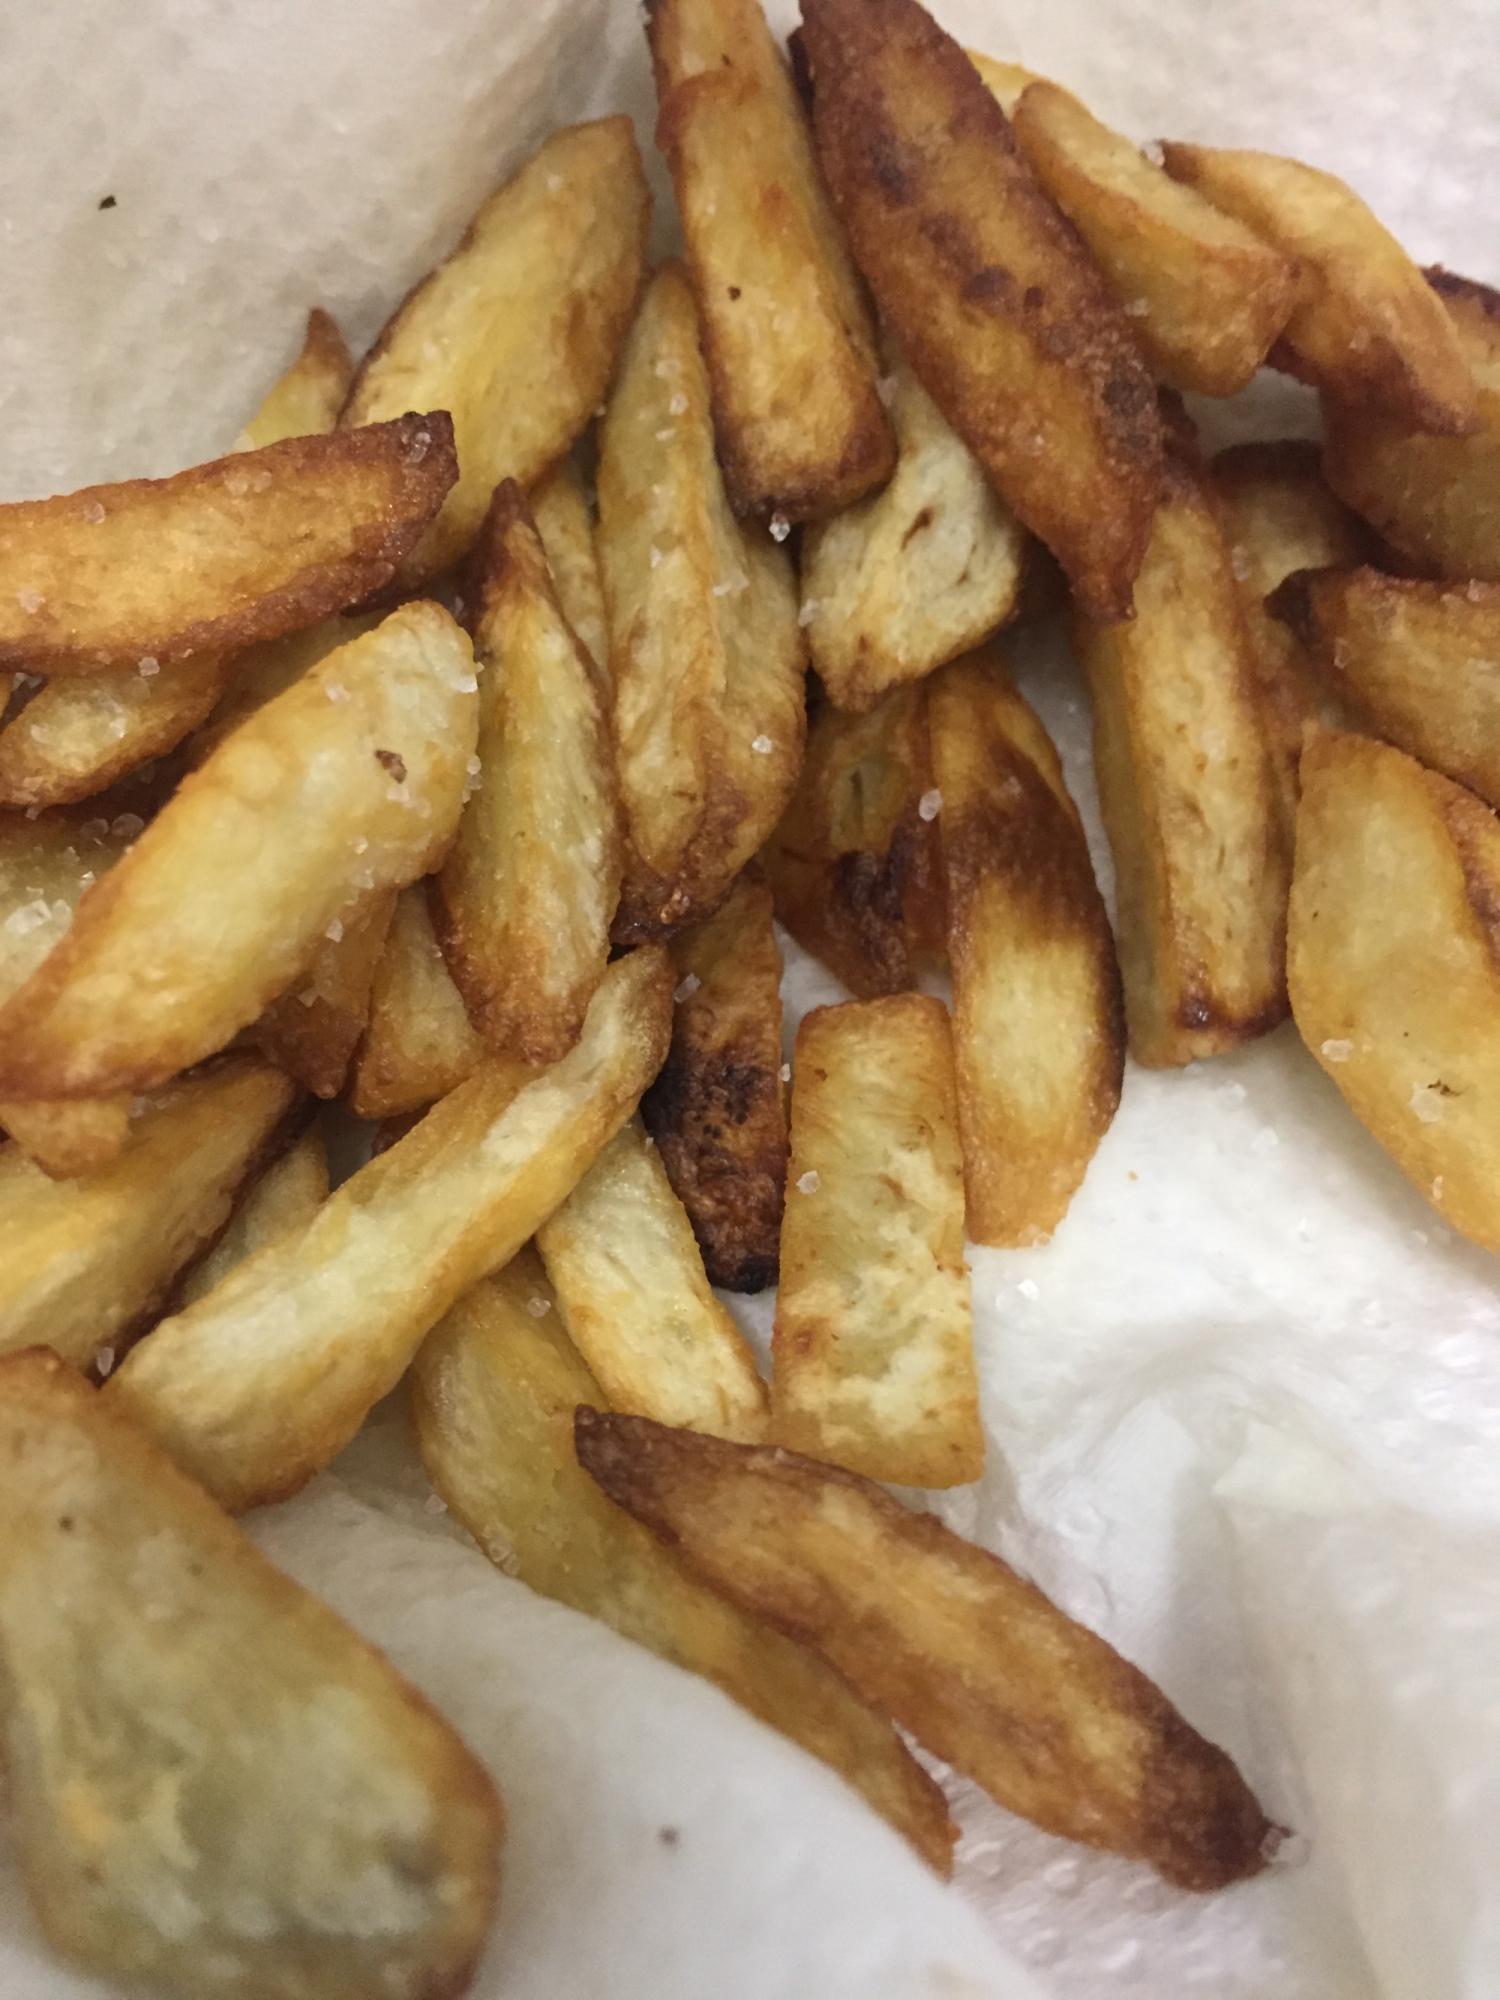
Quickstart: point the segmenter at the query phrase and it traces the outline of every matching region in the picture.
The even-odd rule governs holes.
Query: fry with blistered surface
[[[766,1435],[767,1396],[752,1355],[734,1320],[711,1291],[689,1220],[667,1177],[662,1160],[637,1119],[631,1119],[608,1142],[573,1191],[537,1232],[537,1243],[570,1337],[614,1406],[750,1442]]]
[[[795,781],[804,745],[804,648],[791,563],[763,529],[734,521],[715,459],[708,384],[692,293],[681,267],[669,262],[658,271],[632,332],[602,429],[599,477],[600,547],[609,622],[614,732],[627,838],[627,863],[616,934],[623,942],[664,934],[711,911],[775,825]]]
[[[541,543],[520,488],[509,479],[498,486],[465,585],[480,672],[478,770],[436,884],[431,906],[436,934],[471,1021],[496,1052],[530,1064],[555,1061],[574,1043],[608,958],[610,926],[619,896],[621,857],[618,796],[607,724],[593,666],[563,615]]]
[[[1008,507],[991,488],[983,469],[894,349],[887,380],[899,449],[895,474],[883,491],[804,533],[801,558],[801,585],[811,658],[833,702],[841,709],[868,711],[890,687],[918,679],[979,641],[1015,614],[1020,596],[1026,536]]]
[[[625,1416],[581,1409],[575,1422],[578,1458],[602,1488],[733,1602],[819,1650],[862,1696],[1001,1803],[1049,1831],[1143,1860],[1179,1887],[1211,1891],[1259,1871],[1274,1833],[1229,1757],[1196,1734],[1152,1682],[1003,1563],[854,1474],[780,1450],[739,1446]]]
[[[418,406],[451,412],[459,466],[458,480],[435,522],[403,567],[402,582],[413,588],[458,561],[477,537],[495,485],[507,476],[527,487],[568,451],[604,396],[640,293],[651,200],[629,117],[617,116],[556,131],[479,209],[454,252],[404,299],[360,367],[341,424],[369,424]]]
[[[820,517],[850,504],[891,473],[894,445],[876,388],[877,362],[869,309],[819,176],[802,108],[758,0],[654,0],[646,15],[660,109],[657,137],[672,172],[702,324],[718,447],[731,500],[737,513],[797,520]]]
[[[592,507],[579,473],[571,459],[564,459],[528,493],[528,501],[564,617],[588,654],[602,689],[608,686],[608,637]]]
[[[356,1117],[376,1120],[415,1111],[446,1095],[492,1055],[486,1043],[471,1025],[433,933],[428,904],[429,884],[419,883],[400,891],[373,983],[367,1029],[355,1062],[349,1100]]]
[[[297,357],[273,386],[237,444],[242,449],[257,449],[290,437],[323,434],[332,430],[347,399],[354,370],[348,345],[334,319],[320,307],[309,311],[304,343]]]
[[[671,967],[664,951],[649,947],[612,965],[592,1004],[581,1039],[563,1061],[528,1084],[502,1059],[486,1064],[424,1117],[406,1136],[344,1183],[303,1230],[261,1250],[194,1305],[161,1324],[127,1359],[107,1390],[225,1506],[235,1510],[293,1494],[344,1447],[374,1403],[396,1386],[424,1334],[480,1275],[504,1263],[564,1199],[635,1105],[665,1055],[670,1023]]]
[[[963,1257],[964,1199],[953,1054],[947,1015],[940,1001],[916,993],[816,1009],[803,1018],[796,1042],[787,1193],[773,1351],[773,1435],[777,1442],[891,1483],[945,1488],[978,1479],[984,1466],[967,1265]]]
[[[896,1732],[815,1655],[709,1590],[621,1509],[611,1504],[577,1463],[573,1441],[574,1409],[603,1400],[587,1367],[558,1324],[552,1294],[536,1254],[524,1250],[506,1269],[472,1287],[425,1340],[412,1370],[412,1408],[419,1447],[435,1489],[492,1560],[531,1588],[593,1617],[672,1663],[711,1680],[752,1714],[834,1768],[944,1876],[950,1871],[954,1832],[942,1793],[903,1746]]]
[[[1100,618],[1126,618],[1161,484],[1161,435],[1153,380],[1102,275],[1019,151],[1007,120],[959,45],[913,0],[803,0],[804,31],[815,84],[814,119],[820,161],[858,262],[913,369],[1019,517],[1056,554],[1081,601]]]
[[[1061,1220],[1119,1103],[1125,1052],[1122,1000],[1113,939],[1076,806],[1067,791],[1057,753],[1038,718],[1012,685],[998,656],[990,650],[955,662],[935,677],[928,690],[928,718],[947,896],[948,950],[953,982],[953,1035],[969,1235],[978,1243],[1016,1245],[1045,1240]]]
[[[249,1032],[264,1054],[319,1098],[330,1099],[342,1092],[353,1056],[367,1025],[374,977],[394,912],[395,890],[386,890],[372,898],[345,921],[336,919],[320,943],[309,967],[297,984],[274,1001]]]
[[[252,453],[238,453],[166,478],[84,489],[72,495],[0,506],[0,663],[47,675],[92,674],[268,640],[330,615],[387,583],[454,483],[456,468],[449,417],[439,410],[324,436],[289,439]]]
[[[1290,866],[1276,779],[1228,549],[1196,473],[1177,461],[1135,590],[1136,616],[1130,624],[1102,625],[1080,616],[1074,624],[1074,646],[1088,673],[1094,704],[1094,746],[1102,815],[1116,862],[1118,947],[1131,1052],[1146,1067],[1175,1066],[1234,1047],[1269,1030],[1285,1017],[1285,915]]]
[[[739,1292],[756,1293],[776,1283],[788,1144],[782,1064],[781,955],[774,932],[771,891],[758,872],[742,876],[724,906],[710,918],[673,938],[671,952],[679,975],[671,1047],[666,1063],[642,1102],[642,1117],[656,1143],[673,1189],[687,1210],[711,1284]]]
[[[308,1223],[329,1194],[329,1174],[325,1142],[317,1126],[312,1126],[256,1179],[239,1202],[227,1228],[207,1252],[191,1265],[177,1293],[178,1305],[190,1304],[207,1294],[229,1271],[260,1249]]]
[[[418,601],[391,614],[375,631],[332,654],[234,733],[182,785],[121,862],[82,896],[67,936],[0,1012],[0,1094],[22,1097],[76,1096],[150,1087],[223,1046],[299,976],[335,920],[348,923],[380,892],[418,878],[442,855],[456,826],[476,725],[476,685],[468,639],[438,605]]]
[[[205,1495],[83,1381],[50,1355],[35,1351],[0,1362],[0,1676],[7,1690],[3,1742],[20,1870],[42,1930],[59,1952],[98,1976],[193,2000],[364,2000],[455,2000],[467,1987],[494,1914],[504,1816],[490,1779],[447,1724],[385,1659],[322,1604],[270,1564]]]

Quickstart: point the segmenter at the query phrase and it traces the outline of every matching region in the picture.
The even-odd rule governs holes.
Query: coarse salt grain
[[[528,1300],[528,1311],[535,1319],[541,1319],[551,1310],[551,1301],[539,1296],[534,1296]]]
[[[477,777],[482,769],[481,760],[477,754],[471,754],[465,763],[466,774],[471,777]]]
[[[34,615],[42,609],[44,601],[41,593],[32,588],[24,588],[16,593],[16,600],[21,610],[29,615]]]
[[[1241,545],[1235,544],[1230,551],[1230,564],[1233,575],[1239,581],[1244,582],[1249,580],[1253,572],[1253,563],[1248,551]]]
[[[677,986],[674,992],[674,1000],[681,1002],[691,997],[701,987],[701,979],[693,973],[688,973]]]
[[[1436,1202],[1443,1200],[1444,1182],[1444,1176],[1437,1176],[1431,1184],[1431,1199]]]
[[[1327,1061],[1334,1063],[1342,1063],[1347,1061],[1352,1053],[1352,1041],[1347,1039],[1327,1039],[1320,1044],[1320,1052]]]
[[[737,594],[748,587],[748,577],[742,572],[712,586],[712,595],[717,598],[730,594]]]
[[[819,600],[809,599],[802,603],[798,615],[798,626],[804,629],[811,624],[816,616],[819,608]]]
[[[447,1503],[436,1493],[430,1493],[424,1503],[424,1512],[435,1517],[445,1515],[448,1511]]]
[[[675,435],[675,426],[668,426],[656,431],[654,435],[657,441],[668,441]]]
[[[553,173],[548,175],[546,184],[549,192],[556,193],[564,186],[563,176]]]
[[[95,1367],[101,1379],[108,1377],[114,1365],[115,1357],[114,1347],[106,1346],[97,1350],[94,1360]]]
[[[39,898],[14,910],[6,920],[4,930],[7,935],[24,936],[49,921],[51,914],[50,906],[44,898]]]
[[[669,398],[668,409],[670,415],[677,416],[684,414],[688,408],[688,399],[685,393],[677,391]]]
[[[95,501],[85,504],[81,511],[84,519],[91,524],[98,525],[106,519],[106,510],[101,502]]]
[[[784,1083],[791,1081],[792,1071],[790,1063],[784,1063],[781,1067],[779,1073],[780,1080]]]
[[[1438,1085],[1425,1086],[1419,1085],[1412,1090],[1409,1106],[1419,1121],[1428,1124],[1435,1124],[1443,1119],[1445,1109],[1443,1099],[1444,1094]]]
[[[1149,303],[1145,298],[1135,298],[1125,302],[1123,310],[1128,317],[1141,318],[1147,316],[1150,310]]]
[[[784,515],[778,512],[772,515],[768,524],[768,530],[773,540],[778,543],[784,542],[789,536],[791,529],[791,523]]]
[[[250,479],[245,473],[237,470],[226,476],[224,483],[226,491],[234,498],[244,497],[250,490]]]
[[[1039,1286],[1033,1279],[1027,1278],[1018,1282],[1017,1289],[1020,1294],[1030,1300],[1036,1300],[1039,1296]]]
[[[132,839],[144,831],[145,821],[138,815],[126,812],[118,816],[112,824],[111,831],[114,836],[121,839]]]
[[[816,1170],[809,1170],[800,1176],[796,1183],[798,1190],[805,1194],[811,1194],[817,1191],[820,1185],[820,1177]]]
[[[663,559],[661,550],[653,544],[649,548],[649,566],[651,570],[655,570]]]
[[[886,375],[878,378],[875,385],[879,399],[885,407],[889,408],[894,398],[896,387],[896,381],[894,375]]]
[[[343,684],[335,681],[327,681],[325,685],[325,694],[328,701],[338,704],[347,702],[351,698],[348,690]]]
[[[762,734],[752,739],[751,746],[753,752],[765,755],[771,754],[775,747],[772,739],[768,735]]]
[[[316,1004],[319,997],[315,987],[308,986],[298,990],[295,997],[300,1004],[309,1009]]]
[[[1160,140],[1151,140],[1143,144],[1140,149],[1143,156],[1153,164],[1159,167],[1164,166],[1164,150]]]
[[[324,934],[327,940],[334,943],[340,942],[344,934],[344,928],[340,919],[335,919],[328,927]]]
[[[147,655],[141,658],[138,665],[138,671],[141,678],[149,678],[157,674],[160,669],[159,660],[154,656]]]
[[[941,810],[943,801],[941,791],[935,788],[927,791],[921,796],[918,806],[919,818],[925,822],[929,822],[936,818]]]

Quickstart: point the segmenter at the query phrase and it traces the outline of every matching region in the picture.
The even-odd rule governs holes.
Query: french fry
[[[270,1164],[243,1196],[224,1232],[188,1270],[176,1293],[179,1309],[206,1295],[227,1273],[263,1247],[306,1225],[329,1194],[327,1150],[321,1133],[314,1125],[286,1152]]]
[[[817,518],[849,505],[890,474],[896,451],[876,388],[877,360],[869,309],[818,173],[804,113],[758,0],[653,0],[646,16],[660,110],[656,137],[672,172],[701,319],[719,453],[731,502],[739,515]]]
[[[711,1284],[739,1292],[758,1292],[776,1283],[788,1144],[782,1061],[781,955],[774,932],[771,892],[764,880],[744,874],[721,909],[701,924],[676,935],[670,947],[679,976],[670,1053],[660,1074],[642,1100],[641,1112],[675,1191],[688,1213]]]
[[[264,1054],[316,1096],[329,1100],[341,1093],[368,1021],[373,983],[394,912],[395,891],[388,890],[372,898],[346,920],[334,919],[302,979],[270,1005],[249,1033]]]
[[[209,715],[223,693],[232,671],[230,656],[212,651],[162,665],[152,660],[147,669],[54,679],[41,688],[0,732],[0,807],[29,808],[67,804],[93,797],[144,762],[171,751]]]
[[[333,318],[322,308],[313,308],[308,315],[304,343],[297,357],[273,386],[236,444],[236,449],[258,449],[290,437],[325,434],[333,429],[348,396],[355,368],[346,340]]]
[[[608,727],[593,666],[563,615],[544,551],[520,487],[507,479],[498,486],[464,586],[481,673],[477,773],[430,900],[436,934],[471,1021],[496,1052],[530,1064],[555,1061],[574,1043],[605,967],[621,876],[620,812]]]
[[[1055,747],[991,649],[955,662],[935,677],[928,690],[928,717],[947,895],[949,956],[953,982],[953,1040],[969,1236],[978,1243],[1016,1245],[1046,1240],[1061,1220],[1119,1103],[1125,1051],[1122,997],[1113,939],[1078,813],[1066,788]]]
[[[448,1725],[373,1647],[267,1560],[192,1482],[56,1358],[38,1351],[0,1362],[0,1672],[7,1689],[3,1744],[21,1871],[41,1928],[59,1952],[95,1974],[193,2000],[358,2000],[377,1992],[401,2000],[441,2000],[465,1990],[494,1915],[504,1814],[489,1778]]]
[[[1228,549],[1197,477],[1184,462],[1172,462],[1169,486],[1136,587],[1134,621],[1110,626],[1078,617],[1073,639],[1093,692],[1095,760],[1102,814],[1115,860],[1118,916],[1116,930],[1131,1054],[1146,1067],[1175,1066],[1231,1048],[1270,1030],[1287,1012],[1284,964],[1285,912],[1290,867],[1277,786]]]
[[[412,1408],[418,1443],[434,1487],[494,1562],[536,1591],[584,1612],[680,1667],[702,1675],[761,1720],[833,1767],[943,1875],[950,1873],[954,1832],[942,1794],[889,1727],[811,1652],[727,1603],[695,1578],[622,1510],[609,1503],[576,1461],[573,1445],[574,1408],[603,1400],[584,1362],[558,1325],[550,1287],[535,1253],[524,1249],[509,1266],[469,1290],[422,1344],[412,1371]]]
[[[425,1333],[479,1276],[505,1262],[562,1201],[628,1115],[665,1055],[670,1023],[671,966],[664,951],[649,947],[612,965],[592,1004],[583,1035],[563,1061],[526,1086],[504,1059],[482,1066],[397,1143],[345,1182],[302,1231],[263,1248],[194,1305],[158,1325],[109,1382],[108,1392],[231,1511],[291,1495],[344,1447],[371,1408],[400,1378]]]
[[[475,685],[469,641],[437,605],[417,602],[391,614],[375,631],[332,654],[232,735],[186,780],[121,862],[83,895],[67,935],[0,1012],[0,1096],[65,1097],[147,1089],[221,1047],[299,976],[333,921],[351,921],[375,894],[421,876],[444,851],[459,816],[467,761],[475,741]]]
[[[773,1434],[777,1442],[888,1482],[947,1488],[979,1478],[984,1462],[967,1267],[963,1255],[964,1199],[953,1054],[946,1009],[927,995],[905,994],[814,1010],[803,1018],[796,1045],[787,1192],[773,1350]]]
[[[392,921],[374,977],[366,1033],[355,1060],[349,1106],[360,1118],[376,1120],[415,1111],[448,1094],[492,1054],[470,1023],[434,935],[428,907],[428,885],[418,883],[399,892]]]
[[[573,461],[564,459],[529,492],[528,500],[564,617],[588,653],[601,689],[607,689],[609,668],[607,625],[591,505]]]
[[[479,208],[458,246],[398,307],[357,374],[341,424],[366,426],[414,407],[438,407],[451,412],[460,473],[437,519],[402,568],[402,582],[413,589],[461,558],[478,534],[495,485],[507,476],[528,487],[565,454],[604,396],[637,302],[643,275],[650,196],[629,118],[617,116],[558,130]]]
[[[661,1159],[637,1119],[631,1119],[608,1142],[573,1191],[537,1232],[537,1243],[569,1335],[613,1405],[749,1442],[766,1436],[768,1395],[743,1335],[710,1288],[687,1215],[673,1191]]]
[[[1496,911],[1500,906],[1500,831],[1493,814],[1467,791],[1397,750],[1365,738],[1330,731],[1314,734],[1304,752],[1288,942],[1288,972],[1299,1033],[1353,1111],[1436,1211],[1471,1241],[1500,1252],[1500,1146],[1496,1139],[1500,1086],[1500,973],[1496,964]]]
[[[198,654],[270,640],[338,611],[386,584],[453,484],[456,470],[449,417],[439,410],[325,436],[289,439],[252,453],[238,453],[160,480],[139,480],[0,507],[0,664],[51,676],[165,665]]]
[[[1353,407],[1378,411],[1406,428],[1459,436],[1474,427],[1476,389],[1455,332],[1418,268],[1352,189],[1324,171],[1268,153],[1165,142],[1162,148],[1165,171],[1289,256],[1298,266],[1297,293],[1273,361]]]
[[[253,1058],[237,1056],[155,1094],[135,1120],[117,1158],[98,1174],[60,1184],[47,1178],[12,1146],[0,1147],[0,1353],[45,1343],[78,1367],[90,1366],[99,1350],[120,1347],[151,1321],[179,1272],[224,1229],[240,1188],[273,1153],[298,1095],[289,1078]]]
[[[1019,601],[1026,537],[1014,516],[990,486],[982,467],[944,418],[900,356],[891,350],[887,379],[899,453],[894,476],[883,491],[804,533],[801,561],[803,609],[811,657],[832,701],[841,709],[868,711],[889,688],[919,678],[971,647],[1014,615]]]
[[[578,1459],[602,1487],[732,1602],[816,1647],[862,1696],[1007,1807],[1052,1832],[1147,1861],[1176,1886],[1208,1891],[1259,1872],[1275,1834],[1230,1759],[1192,1730],[1152,1682],[995,1556],[956,1537],[931,1515],[915,1514],[858,1475],[783,1451],[735,1444],[584,1407],[574,1420]]]
[[[1105,280],[1020,153],[1005,117],[961,49],[914,0],[804,0],[804,31],[814,79],[814,121],[820,161],[856,258],[911,367],[1017,515],[1056,554],[1082,603],[1098,618],[1126,618],[1160,489],[1162,446],[1154,383]]]
[[[664,934],[711,911],[775,825],[795,781],[804,743],[804,647],[791,564],[763,529],[734,522],[716,463],[707,384],[692,294],[681,266],[669,262],[657,272],[632,332],[602,429],[599,476],[600,550],[609,622],[615,734],[628,857],[616,934],[624,942]]]

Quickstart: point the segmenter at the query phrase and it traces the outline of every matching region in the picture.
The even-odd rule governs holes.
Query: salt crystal
[[[877,378],[876,385],[877,393],[883,405],[889,408],[894,398],[896,387],[896,379],[892,374]]]
[[[107,834],[109,830],[109,822],[102,817],[91,819],[84,823],[79,832],[81,837],[97,839]]]
[[[754,752],[767,755],[771,754],[775,747],[772,739],[764,733],[752,739],[751,747]]]
[[[444,1515],[448,1512],[447,1503],[436,1493],[430,1493],[424,1503],[424,1512],[435,1517]]]
[[[387,789],[385,796],[387,802],[395,803],[410,807],[414,803],[408,785],[404,782],[391,784]]]
[[[1444,1094],[1439,1084],[1428,1086],[1417,1085],[1411,1093],[1410,1107],[1419,1121],[1428,1124],[1434,1124],[1443,1120],[1445,1107],[1443,1100]]]
[[[24,588],[16,593],[16,600],[21,610],[29,615],[33,615],[41,610],[44,602],[41,593],[32,588]]]
[[[925,822],[930,822],[936,818],[941,810],[943,801],[941,791],[935,788],[925,791],[919,800],[918,811],[920,819]]]
[[[701,987],[701,981],[698,976],[692,973],[688,973],[674,990],[674,1000],[681,1002],[691,997]]]
[[[361,836],[354,841],[353,850],[355,854],[362,854],[368,849],[369,843],[367,837]]]
[[[343,684],[333,681],[327,681],[325,685],[325,695],[328,700],[336,704],[344,703],[350,700],[349,692]]]
[[[651,570],[655,570],[663,560],[662,552],[653,543],[649,548],[649,566]]]
[[[93,501],[85,504],[81,510],[83,518],[91,524],[98,525],[106,519],[106,511],[102,503]]]
[[[407,461],[412,464],[419,464],[424,458],[432,442],[430,433],[422,431],[415,434],[406,454]]]
[[[316,1003],[319,997],[315,987],[305,987],[297,991],[295,998],[306,1008],[310,1008]]]
[[[159,660],[154,656],[147,655],[141,658],[138,667],[139,675],[143,678],[151,678],[159,672]]]
[[[528,1311],[535,1319],[542,1319],[551,1309],[551,1301],[539,1296],[534,1296],[528,1300]]]
[[[1352,1052],[1352,1041],[1347,1039],[1327,1039],[1320,1044],[1320,1053],[1328,1061],[1334,1063],[1342,1063],[1348,1060]]]
[[[1267,1832],[1260,1850],[1267,1863],[1279,1869],[1294,1869],[1305,1865],[1311,1850],[1311,1843],[1307,1834],[1274,1827]]]
[[[787,517],[778,512],[772,515],[768,524],[769,533],[775,542],[782,543],[788,538],[792,527]]]
[[[477,777],[482,769],[481,760],[477,754],[471,754],[467,760],[465,768],[468,776]]]
[[[671,397],[668,404],[669,415],[677,416],[684,414],[688,408],[688,398],[682,391],[676,391]]]
[[[344,928],[340,919],[335,919],[328,927],[324,934],[327,940],[334,943],[340,942],[344,934]]]
[[[809,1170],[800,1176],[796,1183],[798,1190],[805,1194],[811,1194],[817,1191],[820,1185],[820,1175],[814,1170]]]
[[[112,824],[111,831],[114,836],[121,839],[133,839],[144,830],[145,822],[140,816],[127,812],[118,816]]]
[[[557,193],[564,185],[563,176],[553,173],[548,175],[546,184],[548,192]]]
[[[654,435],[657,441],[668,441],[675,435],[675,427],[668,426],[656,431]]]
[[[1143,318],[1149,314],[1150,308],[1148,300],[1141,298],[1135,298],[1125,302],[1123,310],[1128,317]]]
[[[114,1365],[115,1357],[114,1347],[106,1346],[97,1350],[94,1359],[94,1365],[101,1379],[108,1377]]]
[[[1437,1176],[1431,1184],[1431,1199],[1435,1202],[1440,1202],[1443,1198],[1444,1176]]]
[[[224,482],[226,491],[233,497],[238,498],[244,497],[250,490],[250,481],[248,475],[237,470],[227,475]]]
[[[1468,599],[1473,602],[1482,602],[1485,594],[1485,587],[1482,581],[1474,579],[1468,582],[1465,588],[1465,593]]]
[[[784,1063],[781,1067],[779,1073],[780,1080],[784,1083],[791,1081],[792,1071],[790,1063]]]
[[[809,599],[803,602],[799,610],[798,619],[799,627],[805,628],[811,624],[816,616],[819,608],[818,600]]]
[[[1163,166],[1164,162],[1164,151],[1160,140],[1152,140],[1143,144],[1140,149],[1143,157],[1158,167]]]
[[[373,871],[368,868],[355,872],[351,878],[352,885],[359,890],[370,890],[375,886]]]
[[[1017,1289],[1022,1295],[1030,1300],[1036,1300],[1039,1296],[1039,1287],[1035,1280],[1028,1278],[1018,1282]]]
[[[1233,574],[1238,581],[1248,581],[1253,573],[1253,563],[1249,553],[1242,545],[1234,544],[1230,552],[1230,565]]]
[[[7,935],[23,936],[48,922],[51,914],[50,907],[45,898],[39,898],[14,910],[6,920],[4,930]]]
[[[748,577],[741,571],[734,576],[712,586],[712,595],[716,598],[731,594],[737,594],[748,587]]]

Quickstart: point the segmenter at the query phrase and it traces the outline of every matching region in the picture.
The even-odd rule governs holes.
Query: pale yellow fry
[[[162,665],[152,660],[145,669],[53,680],[43,687],[0,734],[0,806],[33,808],[89,799],[144,762],[170,751],[210,714],[231,676],[230,661],[226,655],[210,652]]]
[[[177,1294],[180,1307],[192,1304],[209,1292],[228,1272],[262,1247],[306,1225],[329,1194],[327,1151],[320,1130],[310,1127],[291,1149],[271,1164],[242,1197],[224,1233],[188,1271]]]
[[[373,982],[366,1034],[355,1063],[349,1105],[358,1117],[376,1120],[417,1110],[450,1092],[491,1055],[487,1044],[471,1025],[433,933],[428,904],[429,884],[420,882],[401,891]]]
[[[236,449],[255,449],[291,437],[331,432],[347,398],[353,375],[353,361],[346,341],[333,318],[320,307],[309,312],[304,343],[297,357],[275,383],[236,444]]]
[[[580,474],[571,459],[564,459],[528,493],[528,501],[565,618],[589,655],[602,689],[608,687],[608,635],[592,508]]]

